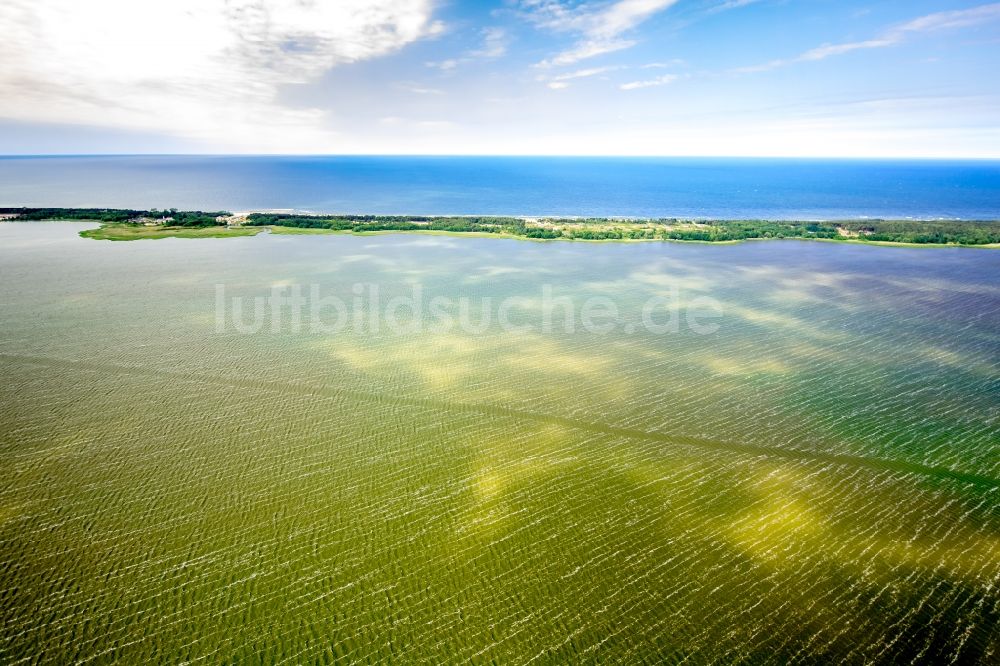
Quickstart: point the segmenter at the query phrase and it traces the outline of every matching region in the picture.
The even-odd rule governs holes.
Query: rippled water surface
[[[888,248],[786,241],[726,245],[547,243],[408,235],[286,236],[117,243],[78,239],[79,223],[2,223],[0,244],[0,663],[424,662],[429,663],[816,663],[996,663],[1000,642],[1000,250]],[[216,284],[231,296],[266,296],[274,285],[316,285],[349,301],[357,284],[378,285],[385,300],[421,288],[425,297],[518,298],[510,317],[530,330],[341,331],[216,329]],[[544,330],[538,303],[546,284],[557,297],[608,297],[620,310],[611,332]],[[722,306],[715,333],[651,332],[640,326],[642,305],[657,296],[684,307],[706,296]]]

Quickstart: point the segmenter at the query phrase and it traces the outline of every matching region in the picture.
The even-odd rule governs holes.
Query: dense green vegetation
[[[1000,222],[966,222],[944,221],[919,222],[913,221],[879,221],[850,221],[837,224],[850,232],[863,234],[865,240],[923,244],[941,244],[954,243],[971,245],[1000,243]]]
[[[764,238],[787,238],[834,239],[840,236],[837,227],[838,223],[796,222],[779,222],[763,220],[735,221],[726,221],[713,220],[704,222],[697,228],[675,228],[665,232],[665,237],[672,240],[705,241],[713,242],[742,240]]]
[[[380,231],[403,231],[426,230],[455,232],[510,233],[517,235],[524,235],[525,221],[519,218],[503,217],[459,217],[348,215],[301,215],[262,213],[253,213],[248,216],[246,224],[254,226],[279,226],[361,232]]]
[[[526,218],[494,216],[317,215],[270,213],[252,213],[235,221],[251,227],[278,227],[360,233],[384,231],[424,231],[462,233],[486,233],[533,239],[558,239],[595,241],[656,240],[730,242],[754,239],[787,238],[925,244],[981,245],[1000,244],[1000,221],[933,221],[897,220],[811,221],[638,219],[586,218]],[[224,211],[206,212],[201,211],[109,209],[95,208],[0,208],[0,214],[15,215],[24,220],[95,220],[123,227],[112,234],[118,239],[175,235],[169,229],[181,227],[224,227],[230,214]],[[124,229],[129,226],[140,227],[159,222],[158,233],[130,234]],[[106,237],[93,232],[90,237]]]
[[[20,220],[94,220],[106,223],[129,224],[142,224],[146,221],[161,221],[174,227],[192,227],[225,226],[225,222],[218,221],[218,217],[231,215],[226,211],[180,211],[174,208],[162,211],[155,209],[148,210],[93,208],[0,208],[0,215],[17,215]]]
[[[248,216],[247,224],[359,232],[392,230],[409,231],[431,230],[436,231],[498,233],[528,238],[590,240],[667,240],[717,242],[775,238],[836,239],[900,243],[981,245],[1000,243],[1000,222],[948,221],[889,221],[877,220],[822,222],[753,220],[698,220],[661,219],[655,220],[634,219],[624,220],[601,218],[571,219],[548,218],[535,221],[511,217],[449,217],[350,215],[301,215],[256,213]]]

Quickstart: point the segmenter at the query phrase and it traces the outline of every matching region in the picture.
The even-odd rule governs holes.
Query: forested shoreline
[[[491,234],[534,239],[597,240],[661,240],[715,242],[787,238],[969,246],[1000,244],[1000,221],[843,220],[829,221],[652,219],[512,217],[506,216],[338,215],[321,215],[262,212],[236,216],[227,211],[198,211],[91,208],[0,208],[0,217],[21,220],[92,220],[125,227],[152,227],[161,236],[170,228],[241,227],[281,227],[334,232],[420,231]]]

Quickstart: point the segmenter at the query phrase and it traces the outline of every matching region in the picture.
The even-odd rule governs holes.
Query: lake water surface
[[[0,223],[0,661],[7,663],[358,662],[639,663],[991,662],[1000,647],[1000,252],[974,249],[907,249],[786,241],[730,245],[549,243],[411,235],[285,236],[115,243],[80,239],[76,223]],[[297,285],[349,304],[376,285],[381,301],[361,300],[362,326],[331,332],[293,326],[290,309],[264,313],[255,331],[249,303]],[[424,302],[508,303],[512,331],[489,322],[480,333],[431,326],[432,312],[399,309],[400,318],[425,324],[406,331],[370,327],[370,313],[417,288]],[[546,292],[579,309],[589,298],[618,310],[601,331],[543,325]],[[656,322],[714,304],[713,331],[648,329],[642,311],[652,301]],[[232,297],[244,299],[243,333],[233,324]],[[220,292],[228,320],[216,322]]]

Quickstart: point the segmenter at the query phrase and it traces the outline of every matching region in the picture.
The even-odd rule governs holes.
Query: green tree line
[[[168,223],[171,226],[195,227],[214,226],[225,226],[225,222],[216,221],[218,217],[231,215],[226,211],[180,211],[176,209],[163,210],[153,209],[148,210],[97,208],[0,208],[0,214],[16,214],[20,220],[75,220],[98,221],[108,224],[139,224],[138,220],[145,218],[156,220],[171,218]]]
[[[525,219],[503,216],[312,215],[268,213],[252,213],[247,218],[247,225],[313,228],[356,232],[375,231],[433,231],[493,233],[540,239],[614,240],[649,239],[716,242],[774,238],[829,239],[849,237],[856,240],[924,244],[984,245],[1000,243],[1000,221],[851,220],[847,221],[702,220],[622,218],[545,218],[536,223],[528,223]],[[95,220],[110,224],[140,224],[143,219],[168,219],[169,226],[198,227],[225,225],[216,218],[231,215],[226,211],[196,211],[93,208],[0,208],[0,214],[15,214],[22,220]]]

